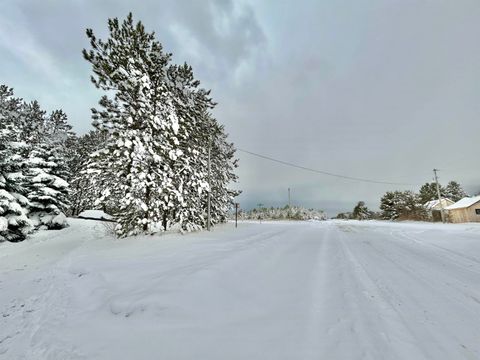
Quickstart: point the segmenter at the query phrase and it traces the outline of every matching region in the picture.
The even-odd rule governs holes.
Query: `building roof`
[[[480,196],[475,196],[477,197],[466,197],[460,200],[454,204],[451,205],[445,208],[448,210],[459,209],[463,208],[467,208],[477,203],[478,202],[480,202]]]
[[[437,199],[435,200],[431,200],[424,204],[424,207],[429,210],[431,210],[440,205],[440,201]],[[445,207],[445,203],[449,203],[453,204],[454,202],[451,200],[447,198],[443,198],[440,200],[444,200],[442,202],[444,205]]]

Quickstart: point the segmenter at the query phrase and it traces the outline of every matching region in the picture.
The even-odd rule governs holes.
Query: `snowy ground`
[[[480,225],[402,224],[367,222],[242,223],[236,231],[230,223],[210,233],[157,236],[116,240],[108,236],[102,223],[86,220],[70,220],[72,226],[65,230],[38,233],[31,240],[18,244],[0,243],[0,359],[204,359],[208,360],[353,359],[480,359]]]

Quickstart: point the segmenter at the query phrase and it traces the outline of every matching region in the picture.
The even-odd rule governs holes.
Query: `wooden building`
[[[449,206],[455,204],[453,203],[455,202],[447,198],[442,198],[440,203],[439,199],[430,201],[425,204],[424,205],[427,210],[429,213],[430,219],[435,222],[439,222],[442,221],[441,212],[442,206],[444,210]],[[447,214],[446,210],[445,210],[445,214]]]
[[[472,222],[480,222],[480,195],[475,197],[467,197],[460,200],[454,204],[447,207],[446,209],[448,212],[448,217],[449,221],[453,223]]]

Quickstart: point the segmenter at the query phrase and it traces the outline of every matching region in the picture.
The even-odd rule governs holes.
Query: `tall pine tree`
[[[233,193],[226,196],[222,193],[235,178],[232,173],[234,148],[226,143],[226,135],[215,119],[205,115],[214,105],[207,90],[200,88],[191,68],[186,64],[179,66],[171,64],[171,54],[165,53],[153,33],[146,32],[142,23],[135,23],[130,13],[124,22],[113,19],[108,20],[109,36],[107,40],[97,39],[92,30],[86,30],[92,48],[83,52],[85,59],[92,64],[93,72],[92,81],[96,87],[106,92],[99,102],[100,109],[93,109],[93,124],[106,138],[104,146],[93,153],[86,170],[100,190],[99,206],[110,208],[118,221],[117,234],[122,236],[168,229],[174,224],[187,231],[198,229],[206,225],[206,194],[213,191],[213,180],[209,186],[207,175],[207,150],[209,146],[218,158],[218,162],[227,161],[226,165],[212,167],[212,178],[223,180],[217,182],[220,219],[226,219],[226,209]]]
[[[111,178],[116,179],[116,183],[105,188],[101,199],[104,203],[114,191],[120,191],[119,204],[115,215],[118,221],[117,233],[122,236],[153,231],[164,218],[164,214],[173,211],[176,203],[182,201],[180,192],[173,180],[171,161],[175,161],[183,155],[178,146],[179,122],[171,95],[166,84],[166,69],[171,54],[165,54],[160,43],[156,41],[153,33],[147,33],[141,23],[134,24],[130,13],[121,25],[117,19],[110,19],[108,23],[110,35],[106,42],[96,38],[91,29],[87,30],[92,50],[84,50],[84,58],[91,63],[95,74],[91,81],[99,88],[113,94],[112,99],[105,95],[100,101],[101,110],[93,110],[94,125],[99,131],[108,133],[106,146],[93,155],[94,160],[90,166],[91,174],[104,174],[109,171]]]
[[[31,223],[27,217],[27,211],[28,201],[24,195],[26,193],[24,177],[22,173],[22,167],[25,162],[24,153],[25,143],[21,141],[21,134],[18,126],[21,121],[21,108],[22,100],[13,97],[13,90],[4,85],[0,85],[0,242],[5,240],[12,241],[23,241],[31,229]]]

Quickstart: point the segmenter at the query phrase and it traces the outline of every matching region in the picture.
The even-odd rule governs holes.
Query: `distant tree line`
[[[337,216],[338,219],[350,219],[365,220],[372,219],[395,220],[430,220],[431,215],[426,207],[427,202],[439,199],[435,182],[430,183],[425,183],[420,189],[418,193],[409,190],[405,191],[390,191],[385,193],[380,200],[380,212],[374,212],[369,210],[363,201],[358,202],[352,212],[340,213]],[[455,202],[467,196],[468,196],[459,183],[455,181],[451,181],[445,186],[439,186],[441,197],[449,199]]]
[[[295,206],[287,206],[283,207],[266,207],[262,206],[246,211],[240,211],[239,215],[239,219],[248,220],[325,220],[327,217],[325,212],[321,210],[311,209]]]
[[[119,237],[143,233],[151,233],[177,227],[183,231],[191,231],[207,227],[207,195],[211,193],[211,225],[227,221],[233,198],[239,193],[229,188],[237,178],[234,171],[237,166],[234,147],[224,129],[210,113],[215,105],[208,90],[202,89],[189,64],[178,65],[171,62],[172,54],[165,52],[153,33],[147,32],[141,22],[135,23],[130,13],[122,23],[117,18],[108,20],[109,35],[106,40],[98,39],[91,29],[86,30],[91,48],[83,51],[84,58],[93,66],[92,83],[104,93],[99,102],[99,108],[92,109],[93,130],[83,136],[75,136],[63,111],[57,110],[47,115],[36,101],[28,103],[14,96],[12,88],[0,86],[0,240],[21,241],[33,230],[42,227],[54,229],[66,226],[65,216],[78,214],[85,209],[103,209],[117,220],[116,232]]]

